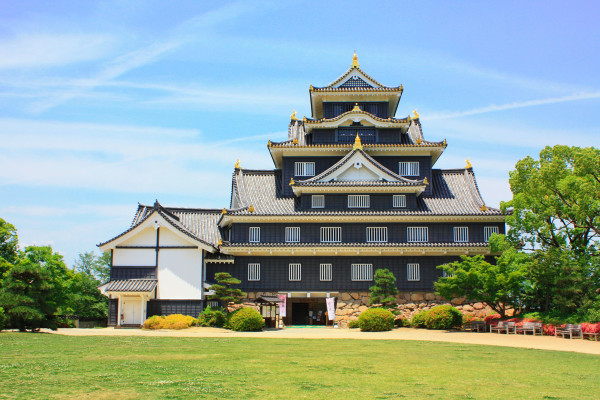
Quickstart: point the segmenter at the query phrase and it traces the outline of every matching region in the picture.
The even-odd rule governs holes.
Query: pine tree
[[[212,295],[208,296],[208,300],[220,300],[226,303],[240,303],[242,298],[247,294],[239,289],[233,288],[231,286],[238,285],[242,282],[238,279],[233,277],[227,272],[220,272],[215,274],[216,284],[211,285],[210,290],[216,292]]]
[[[396,301],[396,297],[398,293],[398,289],[396,286],[396,278],[392,272],[387,269],[378,269],[375,273],[375,285],[369,288],[371,292],[370,293],[369,305],[380,304],[384,307],[389,307]]]

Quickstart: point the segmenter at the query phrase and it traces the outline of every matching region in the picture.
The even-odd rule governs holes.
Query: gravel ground
[[[358,339],[381,340],[414,340],[448,342],[525,348],[574,352],[600,355],[600,342],[577,339],[570,340],[556,337],[506,334],[439,331],[409,328],[399,328],[386,332],[362,332],[357,329],[309,328],[287,328],[280,330],[267,330],[260,332],[237,332],[216,328],[193,327],[182,330],[158,330],[154,331],[128,328],[118,329],[111,328],[91,329],[60,329],[55,332],[45,331],[51,333],[72,336],[138,336],[191,337],[224,337],[306,339]]]

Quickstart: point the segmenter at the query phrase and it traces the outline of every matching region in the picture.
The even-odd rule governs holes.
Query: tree
[[[93,276],[80,272],[74,274],[68,283],[66,289],[68,294],[66,310],[71,314],[77,315],[80,319],[97,320],[102,320],[108,317],[108,298],[101,293],[98,289],[99,282]]]
[[[94,278],[101,283],[107,283],[110,279],[110,266],[111,262],[110,257],[110,252],[105,252],[99,256],[94,252],[79,253],[78,258],[74,264],[74,268],[76,271],[84,273]]]
[[[213,295],[208,296],[208,300],[220,300],[226,303],[240,303],[241,299],[247,294],[239,289],[232,288],[232,286],[239,285],[242,281],[233,277],[228,272],[220,272],[215,274],[216,284],[211,285],[210,290],[214,291]]]
[[[28,259],[23,259],[7,273],[0,291],[0,305],[4,308],[10,327],[24,331],[28,329],[35,330],[42,328],[56,329],[56,305],[52,298],[54,290],[50,274],[34,262]]]
[[[16,228],[11,224],[0,218],[0,279],[18,260],[19,253],[18,246],[18,237]]]
[[[439,279],[435,284],[436,292],[447,299],[462,297],[483,302],[504,317],[509,306],[519,311],[523,307],[525,292],[529,285],[527,278],[529,260],[529,255],[510,246],[506,241],[503,235],[493,235],[490,239],[490,247],[494,252],[503,251],[502,255],[496,258],[496,265],[492,264],[486,261],[483,255],[472,256],[462,256],[460,261],[436,267],[446,272],[446,276]]]
[[[398,294],[398,289],[396,286],[396,278],[392,272],[387,269],[377,269],[374,276],[375,280],[375,285],[369,288],[370,294],[369,305],[380,304],[384,307],[388,307],[396,302],[396,297]]]

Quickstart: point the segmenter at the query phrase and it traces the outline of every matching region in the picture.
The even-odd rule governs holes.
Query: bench
[[[566,335],[569,335],[569,338],[572,339],[574,335],[579,338],[583,339],[583,335],[581,327],[581,325],[577,324],[567,324],[563,327],[557,327],[555,331],[555,336],[561,335],[564,339]]]
[[[598,336],[600,333],[596,332],[584,332],[582,333],[584,340],[586,336],[589,336],[591,338],[593,337],[595,341],[598,341]]]
[[[490,328],[490,332],[494,333],[492,332],[500,333],[504,331],[507,334],[511,333],[516,333],[516,326],[515,322],[501,321],[495,326],[491,326]]]
[[[478,332],[486,332],[487,328],[486,323],[483,321],[473,321],[470,323],[466,324],[463,326],[464,330],[473,332],[477,331]]]
[[[543,335],[543,330],[542,323],[540,322],[524,322],[522,326],[516,328],[516,333],[522,333],[526,335],[529,331],[530,332],[535,336],[538,332],[540,334],[538,335]]]

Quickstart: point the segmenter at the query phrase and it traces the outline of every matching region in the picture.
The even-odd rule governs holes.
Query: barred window
[[[320,281],[332,281],[332,264],[320,264]]]
[[[373,271],[372,264],[351,264],[351,281],[373,281]]]
[[[295,162],[295,176],[314,176],[315,174],[315,163],[313,162]]]
[[[454,238],[454,242],[467,242],[469,241],[468,236],[468,227],[455,227],[453,228]]]
[[[301,264],[299,263],[290,263],[289,266],[289,281],[301,281]]]
[[[409,263],[411,264],[407,264],[407,280],[410,281],[419,281],[420,279],[420,267],[418,263]]]
[[[449,272],[445,270],[443,270],[443,272],[442,276],[446,278],[449,277],[453,277],[454,275],[454,274]]]
[[[396,208],[405,208],[406,206],[406,195],[393,195],[393,207]]]
[[[408,242],[428,242],[428,227],[408,227],[407,230],[407,238]]]
[[[419,162],[414,162],[410,161],[412,162],[399,162],[399,175],[404,176],[419,176]]]
[[[367,227],[366,230],[366,241],[369,242],[388,242],[387,227]]]
[[[370,196],[368,195],[348,195],[348,207],[351,208],[369,208],[370,206]]]
[[[341,235],[342,237],[341,227],[321,227],[321,234],[320,241],[325,243],[332,242],[341,242]]]
[[[260,263],[249,263],[248,266],[248,281],[260,281]]]
[[[260,227],[250,227],[249,230],[249,242],[260,242]]]
[[[285,242],[291,243],[295,243],[300,242],[300,227],[286,227],[285,230]]]
[[[499,232],[499,228],[496,226],[485,226],[484,229],[484,241],[487,242],[488,242],[491,235],[495,233],[498,234]]]
[[[218,308],[219,306],[219,301],[215,300],[211,300],[213,301],[207,301],[207,307],[214,308]]]
[[[311,198],[311,207],[314,208],[324,208],[325,204],[325,202],[324,195],[312,195]]]

